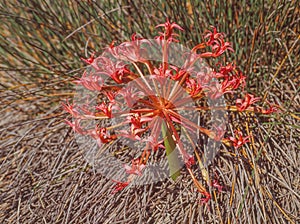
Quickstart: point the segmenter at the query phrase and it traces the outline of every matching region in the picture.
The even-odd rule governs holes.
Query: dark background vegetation
[[[1,113],[0,128],[0,223],[300,223],[300,185],[299,130],[300,126],[299,27],[299,1],[243,0],[180,1],[124,0],[87,1],[81,0],[0,0],[0,109]],[[280,114],[260,117],[250,116],[246,117],[233,116],[229,129],[239,126],[251,132],[255,139],[255,143],[234,155],[228,153],[225,148],[221,150],[211,170],[218,173],[221,182],[227,189],[221,193],[214,192],[209,207],[200,204],[191,180],[184,174],[174,182],[170,180],[160,183],[127,189],[115,195],[111,195],[112,182],[94,171],[84,159],[83,150],[77,147],[71,130],[62,122],[66,116],[58,103],[64,99],[72,98],[74,89],[71,81],[81,76],[85,66],[79,57],[89,57],[91,52],[99,53],[114,40],[117,44],[130,39],[131,33],[136,32],[147,38],[153,38],[157,33],[155,26],[166,21],[167,16],[186,30],[179,39],[190,48],[203,40],[203,32],[213,25],[226,34],[236,52],[230,56],[248,78],[247,91],[282,106],[283,110]]]

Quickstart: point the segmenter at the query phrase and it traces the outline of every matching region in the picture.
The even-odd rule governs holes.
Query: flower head
[[[164,27],[165,31],[166,32],[162,33],[160,31],[160,36],[156,37],[156,39],[161,40],[167,40],[169,42],[178,42],[178,40],[173,37],[177,36],[179,36],[178,35],[174,33],[174,29],[179,29],[177,30],[183,31],[184,29],[174,22],[172,23],[171,24],[168,18],[167,20],[164,24],[160,24],[156,26],[156,28],[160,27]]]
[[[249,140],[250,136],[248,136],[244,137],[241,131],[235,131],[235,135],[237,136],[233,137],[229,137],[228,140],[231,141],[232,144],[236,149],[239,148],[246,143],[250,141]]]
[[[115,184],[114,189],[111,193],[114,194],[122,190],[128,186],[129,184],[129,182],[122,182],[114,180],[112,181],[116,182],[116,186]]]
[[[259,101],[261,99],[258,97],[254,97],[254,95],[250,94],[247,93],[244,99],[237,99],[236,102],[236,106],[239,112],[240,110],[240,112],[244,111],[249,108],[249,106]]]
[[[197,165],[193,152],[197,152],[198,139],[201,134],[213,141],[228,142],[237,149],[249,141],[250,136],[243,136],[242,131],[236,131],[234,136],[227,139],[222,138],[226,134],[225,125],[220,124],[211,126],[211,129],[205,128],[199,120],[200,114],[209,111],[227,110],[234,112],[257,112],[268,114],[277,111],[277,106],[271,105],[268,110],[253,106],[259,99],[250,94],[246,93],[244,99],[237,99],[234,106],[227,106],[220,101],[232,101],[234,95],[240,88],[244,91],[246,77],[237,69],[235,64],[229,62],[222,65],[219,61],[226,61],[226,52],[233,51],[231,44],[225,40],[225,35],[217,31],[215,27],[206,33],[204,42],[196,45],[190,52],[186,50],[180,51],[175,46],[174,50],[171,42],[178,42],[178,35],[175,30],[183,32],[183,28],[174,22],[167,21],[155,27],[163,29],[153,43],[135,33],[131,36],[131,41],[126,41],[115,47],[114,42],[107,47],[105,52],[96,58],[94,53],[89,59],[81,59],[90,66],[75,83],[84,88],[91,91],[95,96],[96,105],[89,107],[92,101],[88,93],[86,102],[81,105],[77,103],[62,103],[63,109],[69,113],[75,120],[65,122],[76,132],[82,135],[88,135],[97,142],[98,146],[106,150],[108,146],[113,146],[119,150],[128,147],[131,153],[143,151],[142,155],[137,159],[131,160],[131,164],[124,164],[122,172],[128,177],[125,182],[116,181],[113,194],[125,188],[139,176],[145,175],[143,171],[150,156],[166,155],[170,169],[180,158],[190,174],[198,190],[204,197],[201,201],[206,204],[212,196],[196,179],[192,170]],[[86,131],[79,122],[90,120],[97,122],[91,126],[86,126]],[[222,190],[222,186],[215,181],[210,182],[206,176],[207,184]],[[214,68],[210,68],[205,61],[211,58],[219,58],[212,63]],[[176,56],[178,60],[171,64],[170,56]],[[169,156],[174,151],[178,152],[178,156]],[[201,158],[197,157],[199,164]],[[165,149],[166,153],[160,153]]]

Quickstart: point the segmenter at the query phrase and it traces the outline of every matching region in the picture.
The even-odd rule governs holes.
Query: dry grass
[[[0,223],[300,223],[300,159],[299,155],[300,127],[299,30],[299,1],[280,1],[273,5],[271,1],[264,2],[263,8],[258,7],[261,2],[253,0],[251,8],[247,3],[231,1],[232,7],[221,9],[217,0],[197,5],[190,4],[184,5],[176,1],[155,3],[149,0],[142,6],[132,2],[110,1],[97,5],[89,4],[89,1],[76,1],[72,4],[65,0],[47,9],[46,1],[17,1],[14,6],[8,0],[0,4],[0,14],[2,22],[0,26],[1,50],[0,79],[1,119],[0,126]],[[229,132],[237,127],[252,134],[253,142],[239,151],[233,151],[222,147],[213,164],[208,168],[211,174],[217,173],[220,181],[226,188],[221,194],[212,190],[213,199],[207,207],[199,203],[199,196],[185,170],[175,182],[168,180],[159,183],[126,189],[115,195],[111,195],[112,182],[94,171],[84,158],[84,149],[78,148],[72,132],[62,121],[66,116],[56,102],[72,96],[72,86],[68,84],[82,71],[76,69],[83,65],[77,59],[91,49],[98,51],[113,39],[121,41],[136,29],[148,37],[152,37],[148,28],[162,22],[161,16],[168,15],[191,32],[186,32],[184,39],[187,44],[195,43],[200,33],[209,26],[197,26],[198,23],[213,24],[225,16],[224,22],[219,21],[221,31],[229,33],[229,39],[235,42],[237,64],[241,64],[249,78],[248,90],[279,104],[284,108],[282,114],[262,117],[250,114],[246,117],[234,114],[230,116]],[[79,30],[63,41],[72,32],[93,19],[96,21]],[[98,15],[119,7],[121,9],[104,17]],[[134,14],[136,7],[140,7],[141,13]],[[148,19],[143,20],[142,14]],[[132,18],[126,19],[129,14]],[[67,8],[73,8],[73,12]]]

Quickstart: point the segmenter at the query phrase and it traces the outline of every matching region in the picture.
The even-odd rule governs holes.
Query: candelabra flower
[[[224,95],[233,95],[244,91],[246,77],[237,69],[234,63],[221,64],[219,61],[214,68],[210,68],[204,61],[212,59],[226,58],[225,52],[233,52],[231,44],[225,41],[225,35],[218,32],[215,27],[205,35],[205,41],[197,45],[189,51],[177,45],[174,47],[173,43],[178,41],[178,35],[175,31],[183,31],[182,27],[167,20],[165,24],[160,24],[156,27],[165,29],[153,41],[142,38],[136,34],[132,35],[131,41],[125,42],[116,47],[113,42],[98,58],[93,53],[89,59],[81,59],[90,66],[75,83],[80,86],[98,95],[92,100],[91,96],[84,97],[84,105],[79,102],[63,103],[63,109],[73,116],[74,121],[66,121],[78,134],[89,136],[96,140],[100,152],[111,150],[120,157],[132,141],[130,153],[134,152],[133,147],[138,148],[137,155],[121,164],[121,169],[125,175],[125,181],[115,180],[116,184],[113,193],[119,192],[147,172],[148,164],[153,155],[167,157],[171,177],[175,179],[182,164],[186,167],[197,189],[204,197],[201,201],[207,203],[211,197],[206,187],[200,183],[195,176],[193,169],[197,169],[196,162],[203,164],[196,150],[200,147],[195,140],[201,135],[205,136],[209,139],[231,146],[237,149],[249,142],[248,137],[243,137],[242,132],[236,132],[236,137],[223,138],[226,133],[226,127],[224,123],[213,124],[210,128],[201,126],[197,118],[201,112],[225,110],[243,113],[249,112],[259,112],[267,114],[277,111],[277,107],[273,105],[267,110],[255,105],[260,99],[246,92],[244,99],[237,99],[235,105],[231,106],[219,103],[225,101]],[[217,181],[211,182],[207,174],[203,173],[206,184],[215,187],[221,192],[222,187]],[[86,121],[94,121],[93,125],[86,125]],[[122,141],[126,142],[125,146],[121,144],[115,144]],[[97,105],[87,107],[92,102]],[[193,158],[196,153],[197,159]]]

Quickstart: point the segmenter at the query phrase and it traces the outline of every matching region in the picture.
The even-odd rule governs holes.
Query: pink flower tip
[[[95,56],[95,52],[91,54],[93,55],[89,56],[91,57],[86,59],[85,58],[81,58],[81,60],[90,65],[94,62]]]
[[[204,204],[208,203],[211,198],[211,197],[210,193],[206,192],[201,193],[204,195],[204,198],[201,198],[200,200],[202,204]]]
[[[113,182],[116,182],[116,186],[115,184],[114,189],[111,193],[114,194],[122,190],[129,185],[129,182],[122,182],[113,180]]]

